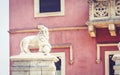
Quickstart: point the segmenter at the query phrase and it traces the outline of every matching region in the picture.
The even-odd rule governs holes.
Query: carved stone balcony
[[[115,36],[117,35],[116,32],[116,27],[120,27],[120,0],[89,0],[89,19],[86,23],[88,26],[88,30],[90,34],[91,37],[96,37],[96,28],[108,28],[109,31],[111,36]]]

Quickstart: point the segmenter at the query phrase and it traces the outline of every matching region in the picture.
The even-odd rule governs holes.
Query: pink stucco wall
[[[10,29],[23,29],[36,28],[40,23],[44,24],[49,28],[56,27],[60,27],[79,26],[85,26],[85,23],[88,19],[88,0],[65,0],[65,16],[53,17],[35,18],[34,15],[34,5],[33,0],[10,0]],[[104,63],[100,64],[96,64],[96,42],[98,42],[102,39],[101,38],[93,38],[90,37],[87,29],[85,30],[80,30],[64,31],[60,31],[50,32],[50,43],[53,44],[58,44],[71,43],[73,47],[73,54],[74,62],[71,66],[69,63],[69,53],[67,48],[53,51],[54,52],[65,52],[66,60],[65,65],[66,63],[66,75],[104,75]],[[10,55],[16,55],[20,53],[20,49],[19,44],[20,42],[25,36],[37,34],[35,33],[20,33],[16,34],[10,34]],[[120,40],[118,39],[118,37],[116,41]],[[111,41],[112,39],[108,40]],[[99,30],[98,33],[100,33]],[[103,33],[105,32],[100,32]]]
[[[71,0],[65,0],[65,16],[59,17],[55,17],[39,18],[34,18],[34,6],[32,5],[34,5],[33,1],[35,0],[10,0],[10,29],[19,28],[28,28],[32,27],[32,28],[37,26],[38,24],[42,23],[48,26],[48,27],[52,27],[56,26],[54,27],[69,26],[77,26],[84,25],[88,17],[88,5],[87,0],[75,0],[77,1]]]

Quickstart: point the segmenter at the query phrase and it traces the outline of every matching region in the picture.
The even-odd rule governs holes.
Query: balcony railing
[[[89,20],[87,22],[88,27],[91,37],[96,37],[96,33],[95,28],[108,28],[110,32],[111,36],[116,36],[116,30],[115,32],[116,27],[120,27],[120,0],[89,0]]]

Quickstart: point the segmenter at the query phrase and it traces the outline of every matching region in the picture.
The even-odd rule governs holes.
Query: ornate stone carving
[[[115,63],[115,65],[113,67],[114,71],[114,75],[120,75],[120,41],[118,44],[118,51],[119,49],[118,54],[113,55],[112,59]]]
[[[109,12],[108,11],[108,2],[106,1],[99,1],[95,3],[94,4],[94,8],[95,12],[94,13],[94,17],[108,17]]]
[[[115,36],[117,35],[116,32],[116,27],[120,27],[120,20],[119,22],[120,18],[120,0],[91,0],[87,1],[89,2],[89,19],[87,23],[85,23],[89,26],[87,27],[92,26],[95,28],[108,28],[111,36]],[[92,30],[92,33],[89,31],[90,32],[90,36],[93,37],[97,36],[96,35],[94,30],[93,32]],[[95,36],[91,35],[93,33],[95,34]]]
[[[90,10],[89,15],[90,15],[89,18],[90,21],[99,20],[104,19],[108,19],[110,16],[110,11],[109,13],[110,7],[110,2],[108,1],[95,1],[97,2],[93,1],[89,1],[89,12]]]
[[[21,54],[30,53],[31,53],[30,50],[30,48],[39,48],[39,52],[41,53],[45,53],[48,54],[51,50],[51,45],[49,43],[49,35],[48,28],[43,25],[39,25],[38,27],[39,31],[37,35],[29,36],[28,36],[24,38],[23,39],[20,44],[21,52]]]
[[[120,0],[115,0],[115,16],[120,16]]]
[[[39,25],[38,28],[39,31],[37,35],[29,36],[28,36],[24,38],[23,39],[20,44],[21,52],[21,54],[19,55],[12,56],[10,57],[12,62],[11,69],[11,74],[14,75],[55,75],[56,71],[56,67],[54,63],[58,61],[59,59],[55,56],[54,56],[48,52],[52,51],[51,50],[51,46],[49,42],[49,35],[48,28],[43,25]],[[31,47],[32,48],[37,48],[35,47],[39,48],[39,52],[33,53],[30,52]]]
[[[109,21],[110,20],[118,19],[120,16],[120,0],[94,0],[96,1],[92,0],[87,1],[89,2],[89,16],[90,14],[89,19],[90,21],[94,21],[98,20],[102,21],[106,19],[107,20]]]

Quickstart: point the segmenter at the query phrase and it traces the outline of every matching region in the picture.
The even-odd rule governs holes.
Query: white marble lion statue
[[[51,50],[51,46],[49,42],[49,35],[48,28],[43,25],[39,25],[38,28],[39,31],[37,35],[29,36],[26,37],[22,39],[22,41],[20,43],[21,53],[19,54],[22,54],[31,53],[30,48],[39,48],[39,51],[37,52],[48,54]]]

